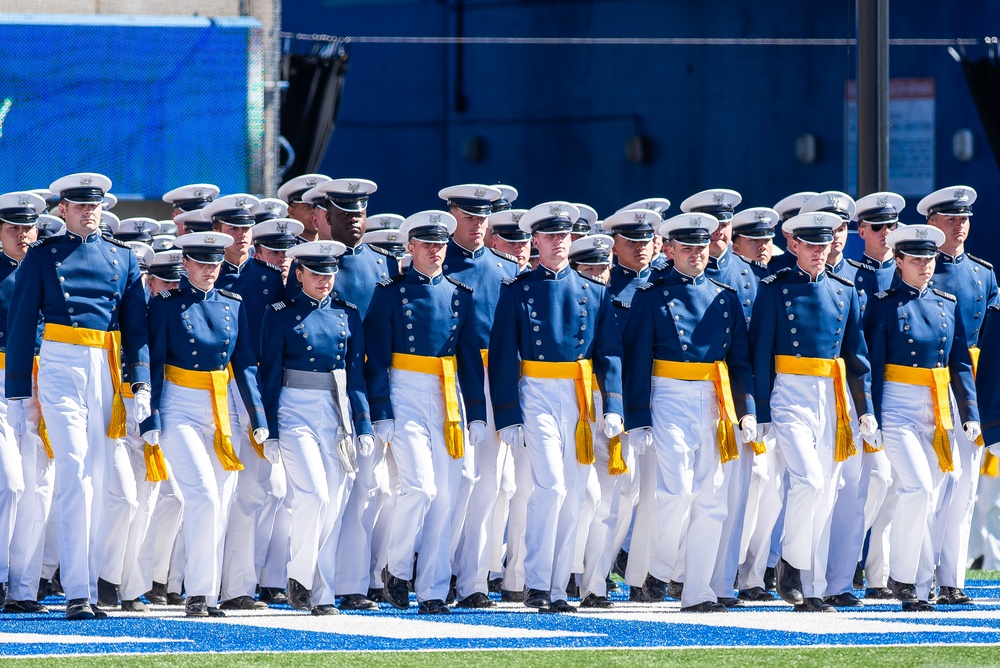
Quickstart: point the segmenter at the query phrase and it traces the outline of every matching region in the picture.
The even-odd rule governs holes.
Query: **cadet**
[[[579,203],[572,204],[579,210],[580,214],[576,221],[574,221],[571,231],[571,242],[579,239],[590,234],[592,226],[597,223],[598,217],[597,211],[588,205]]]
[[[149,416],[149,356],[145,320],[146,301],[135,255],[122,243],[101,237],[97,231],[104,194],[111,188],[111,180],[101,174],[83,173],[59,178],[49,188],[60,196],[59,210],[66,222],[67,234],[54,236],[30,247],[21,266],[10,304],[6,364],[6,395],[9,401],[32,398],[32,367],[40,313],[46,323],[38,360],[38,397],[55,457],[55,507],[58,526],[61,579],[67,599],[66,619],[88,619],[107,615],[96,606],[101,551],[104,541],[103,503],[110,466],[108,440],[125,436],[125,412],[122,398],[120,355],[123,346],[131,374],[137,419]]]
[[[663,220],[667,211],[671,205],[670,200],[663,198],[646,198],[627,205],[619,209],[618,212],[636,209],[645,209],[656,212]],[[653,258],[650,264],[651,268],[656,271],[664,271],[669,268],[669,260],[663,252],[663,237],[658,234],[654,234]]]
[[[612,298],[624,302],[630,302],[636,289],[649,281],[652,272],[650,265],[653,255],[654,226],[662,222],[657,212],[646,209],[632,209],[617,212],[603,221],[604,233],[614,238],[614,255],[617,261],[612,268],[608,288]]]
[[[734,253],[754,268],[754,274],[758,279],[767,275],[767,260],[770,254],[767,248],[773,244],[774,228],[778,220],[778,215],[775,210],[767,207],[752,207],[736,213],[731,221],[732,229],[732,248]],[[755,293],[757,285],[753,285]]]
[[[770,423],[789,481],[786,499],[782,553],[776,569],[778,594],[801,611],[828,611],[834,608],[824,602],[831,519],[842,463],[856,452],[851,431],[850,397],[862,415],[859,421],[862,435],[871,441],[878,426],[871,409],[870,374],[865,343],[861,334],[859,297],[851,282],[827,271],[825,263],[835,227],[840,227],[842,218],[832,213],[809,213],[796,216],[784,223],[785,230],[792,234],[798,249],[796,268],[781,271],[761,281],[750,325],[750,345],[753,355],[757,417],[765,425]]]
[[[222,549],[231,505],[236,487],[236,472],[243,468],[234,438],[233,424],[238,424],[236,403],[228,391],[231,376],[247,409],[255,442],[264,443],[268,435],[257,382],[257,361],[250,339],[246,312],[240,295],[214,287],[220,272],[226,248],[234,242],[229,235],[213,232],[187,234],[177,238],[187,275],[177,290],[161,293],[149,301],[150,358],[153,371],[153,415],[139,425],[146,443],[158,444],[162,424],[162,450],[184,499],[185,585],[188,594],[185,609],[187,616],[224,616],[215,605],[220,590]]]
[[[941,554],[943,530],[937,523],[945,519],[934,512],[949,484],[949,473],[955,470],[951,432],[955,428],[948,388],[953,392],[968,440],[973,443],[980,433],[979,416],[971,364],[963,325],[954,296],[928,286],[934,272],[935,256],[946,235],[930,225],[913,225],[890,232],[886,240],[894,255],[900,280],[893,287],[870,298],[863,325],[871,359],[873,403],[881,426],[881,438],[898,484],[897,521],[891,524],[890,583],[895,597],[902,601],[903,611],[933,611],[928,599],[932,591],[936,557]]]
[[[261,198],[256,207],[252,208],[255,224],[258,224],[270,220],[282,218],[287,218],[288,206],[285,202],[280,199],[274,198]]]
[[[303,226],[302,238],[306,241],[315,241],[320,238],[321,230],[317,229],[313,213],[313,203],[304,199],[306,193],[320,184],[332,180],[329,176],[319,174],[306,174],[291,179],[280,186],[277,192],[278,197],[288,204],[287,216],[300,222]]]
[[[969,186],[951,186],[927,195],[917,205],[918,212],[927,217],[927,223],[943,230],[946,238],[940,249],[931,286],[956,296],[965,331],[975,374],[981,328],[988,307],[998,303],[997,281],[991,264],[965,252],[965,244],[968,237],[976,191]],[[941,556],[937,568],[937,581],[940,591],[937,603],[942,604],[964,604],[972,601],[963,591],[972,518],[983,455],[982,439],[968,439],[965,432],[956,431],[958,458],[956,467],[961,473],[950,504],[942,510],[945,533]]]
[[[37,389],[33,388],[33,407],[23,406],[24,402],[8,402],[0,395],[5,410],[0,422],[0,530],[0,582],[7,583],[3,611],[9,613],[46,613],[48,609],[36,601],[42,565],[42,548],[52,499],[53,465],[38,434]],[[41,196],[28,192],[15,192],[0,196],[0,243],[2,250],[0,257],[0,361],[4,360],[8,330],[8,307],[19,274],[18,269],[37,233],[35,224],[47,204]],[[25,407],[34,414],[26,415]],[[0,379],[5,371],[0,367]],[[36,350],[40,340],[40,336],[35,343]]]
[[[886,243],[886,236],[897,228],[899,212],[905,207],[905,200],[898,194],[887,192],[881,192],[865,196],[856,202],[856,218],[858,222],[858,233],[865,245],[865,251],[859,263],[849,261],[855,268],[855,283],[861,297],[863,310],[866,305],[868,297],[878,292],[888,290],[897,278],[896,263],[892,250]]]
[[[525,606],[556,612],[574,612],[566,599],[566,587],[572,567],[581,500],[594,456],[590,425],[595,418],[590,394],[595,373],[604,395],[605,434],[610,438],[621,434],[621,345],[607,287],[579,275],[567,266],[571,225],[580,216],[577,208],[566,202],[548,202],[532,208],[520,221],[521,229],[531,232],[534,245],[539,248],[539,267],[507,282],[501,291],[490,341],[490,389],[495,418],[503,442],[515,448],[527,444],[534,486],[528,505],[525,569],[526,577]]]
[[[675,263],[669,274],[637,289],[623,335],[626,420],[630,443],[645,449],[651,440],[657,466],[656,493],[659,536],[650,565],[650,574],[661,587],[672,579],[679,559],[686,565],[681,611],[714,612],[727,610],[713,591],[711,582],[719,551],[727,549],[724,542],[720,544],[727,507],[728,481],[725,465],[740,455],[732,428],[739,422],[745,443],[757,440],[746,325],[735,289],[706,277],[710,239],[720,223],[709,214],[690,213],[674,217],[660,226],[660,234],[668,239]]]
[[[116,225],[112,226],[111,233],[114,238],[123,242],[140,242],[147,245],[153,244],[153,235],[158,233],[160,229],[160,224],[156,220],[145,217],[134,217],[118,221]]]
[[[530,235],[521,230],[518,223],[527,210],[523,209],[507,209],[491,213],[488,220],[490,235],[490,243],[492,250],[516,260],[518,267],[518,272],[524,270],[528,263],[530,251]]]
[[[297,272],[302,291],[295,299],[274,303],[265,311],[262,331],[261,385],[270,438],[263,447],[270,462],[283,461],[291,490],[291,541],[287,591],[289,603],[294,609],[309,610],[316,615],[336,614],[334,582],[341,518],[357,465],[357,450],[369,458],[375,447],[362,368],[365,354],[361,318],[353,304],[329,298],[344,246],[336,241],[303,243],[288,252],[298,265]]]
[[[468,447],[476,447],[487,433],[483,367],[476,330],[476,314],[471,289],[442,273],[447,243],[457,224],[451,213],[426,210],[408,217],[400,228],[414,260],[408,272],[378,285],[364,324],[367,359],[365,371],[375,432],[383,445],[391,443],[399,477],[399,489],[389,534],[388,563],[383,576],[385,597],[395,608],[408,608],[407,580],[413,578],[420,614],[443,614],[451,612],[445,603],[452,573],[451,524],[454,501],[462,471],[465,442],[455,379],[461,384],[466,417],[469,422]],[[414,553],[419,554],[414,575]]]
[[[811,191],[805,191],[786,196],[773,207],[779,215],[778,225],[782,224],[799,213],[803,204],[818,193]],[[794,267],[796,263],[792,235],[786,230],[782,229],[782,233],[786,240],[785,253],[773,256],[768,263],[768,271],[771,275],[784,268]]]
[[[176,188],[163,195],[162,200],[172,205],[171,219],[178,223],[177,235],[199,230],[186,229],[184,220],[177,221],[177,217],[185,213],[199,210],[207,206],[220,192],[220,188],[212,184],[192,184]]]
[[[287,251],[297,245],[300,241],[299,236],[303,231],[303,227],[300,221],[288,218],[279,218],[257,223],[252,229],[252,237],[256,260],[272,267],[276,267],[280,270],[283,284],[287,278],[291,264],[291,260],[287,255]]]
[[[497,301],[503,281],[515,276],[519,270],[518,264],[483,246],[493,201],[501,198],[503,193],[499,189],[479,184],[467,184],[443,188],[438,196],[447,202],[449,211],[456,221],[455,231],[447,247],[442,268],[444,275],[471,288],[473,292],[473,312],[475,337],[484,367],[488,369],[487,351]],[[486,433],[480,446],[466,453],[466,470],[455,503],[456,514],[453,518],[453,530],[461,534],[454,560],[457,606],[469,608],[493,607],[487,595],[491,548],[490,536],[492,511],[498,499],[502,474],[511,450],[498,441],[491,408],[484,406],[486,414]],[[471,480],[471,489],[465,489],[467,480]],[[484,384],[486,401],[490,397]]]
[[[366,231],[362,239],[363,243],[379,248],[398,260],[405,254],[405,246],[399,234],[399,227],[405,217],[397,214],[387,213],[374,216],[367,216]]]

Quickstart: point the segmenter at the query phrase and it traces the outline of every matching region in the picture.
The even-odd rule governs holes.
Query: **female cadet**
[[[296,261],[296,276],[302,291],[295,298],[273,304],[265,311],[262,328],[261,385],[271,439],[264,444],[264,455],[274,463],[283,458],[292,496],[291,546],[287,592],[291,607],[310,611],[315,615],[336,614],[334,580],[340,524],[357,467],[355,436],[363,456],[371,456],[375,446],[363,373],[365,353],[361,317],[355,305],[330,297],[344,244],[334,241],[306,242],[287,251],[287,257]]]
[[[964,327],[953,294],[927,288],[935,270],[935,257],[946,235],[930,225],[913,225],[892,230],[885,241],[893,249],[901,282],[869,299],[864,320],[864,333],[869,347],[872,372],[872,396],[885,450],[899,484],[896,517],[907,519],[891,524],[890,576],[895,596],[902,601],[903,611],[933,611],[929,598],[942,532],[934,526],[934,511],[954,469],[954,424],[948,390],[953,392],[966,435],[974,442],[980,431],[976,394]]]
[[[268,437],[257,381],[256,359],[249,338],[246,314],[240,296],[214,287],[227,246],[234,242],[230,235],[213,232],[199,232],[179,236],[173,244],[181,249],[187,277],[180,281],[179,289],[161,293],[150,300],[149,313],[153,413],[139,428],[146,442],[154,445],[162,439],[162,451],[169,463],[171,472],[184,498],[183,530],[185,550],[186,615],[200,617],[225,615],[215,606],[220,590],[222,545],[237,479],[236,472],[243,468],[233,444],[233,425],[239,425],[234,399],[227,394],[230,377],[234,379],[249,413],[255,442],[263,443]]]

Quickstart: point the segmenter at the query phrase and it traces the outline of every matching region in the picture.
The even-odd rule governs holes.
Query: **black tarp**
[[[961,58],[961,64],[980,119],[992,149],[994,157],[1000,167],[1000,62],[993,47],[988,55],[977,60],[972,60],[963,54]]]

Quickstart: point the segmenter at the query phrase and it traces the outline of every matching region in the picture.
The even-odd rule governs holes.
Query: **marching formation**
[[[613,607],[607,593],[623,580],[634,603],[679,599],[682,611],[717,612],[779,598],[806,613],[862,606],[862,599],[897,599],[907,612],[972,601],[962,590],[971,555],[997,567],[1000,539],[988,530],[1000,520],[996,456],[1000,447],[1000,300],[993,268],[965,251],[976,192],[966,185],[944,188],[919,201],[920,225],[899,222],[905,199],[887,191],[855,200],[837,191],[795,193],[772,207],[743,208],[735,190],[706,190],[684,199],[676,216],[662,197],[635,201],[602,220],[590,206],[556,200],[517,210],[510,185],[460,184],[440,190],[441,208],[406,216],[367,213],[375,182],[311,174],[293,178],[270,200],[194,183],[163,195],[173,208],[172,220],[114,217],[111,180],[98,173],[62,176],[46,189],[0,194],[0,599],[5,613],[46,613],[45,596],[64,592],[67,620],[106,618],[105,606],[141,614],[152,604],[183,605],[188,617],[212,617],[284,603],[313,615],[408,606],[413,591],[422,615],[496,606],[496,598],[555,614]],[[843,256],[852,225],[865,244],[861,259]],[[788,251],[772,244],[779,227]]]

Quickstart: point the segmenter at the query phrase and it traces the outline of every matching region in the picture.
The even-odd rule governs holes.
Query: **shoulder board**
[[[29,248],[39,247],[47,244],[52,243],[60,239],[62,235],[55,235],[43,239],[39,239],[29,244]]]
[[[512,278],[503,279],[502,283],[505,285],[510,285],[522,280],[531,275],[533,273],[530,271],[526,271],[519,274]]]
[[[379,282],[376,284],[380,287],[388,287],[400,281],[405,277],[405,273],[400,273],[393,277]]]
[[[391,257],[394,259],[398,259],[393,253],[378,246],[370,244],[365,244],[368,248],[368,249],[385,256]]]
[[[767,266],[765,263],[755,260],[749,260],[746,262],[752,266],[761,269],[766,270]]]
[[[514,256],[492,248],[490,248],[489,251],[498,257],[504,260],[517,264],[517,260]]]
[[[895,288],[889,288],[888,290],[879,292],[874,295],[876,299],[880,300],[885,299],[891,296],[896,292]]]
[[[637,290],[645,291],[653,288],[659,285],[664,282],[664,277],[660,277],[653,280],[638,286],[637,285]]]
[[[612,306],[627,310],[630,308],[631,304],[632,303],[616,299],[612,299]]]
[[[241,301],[243,300],[242,296],[236,293],[227,290],[217,289],[218,293],[224,296],[232,299],[237,301]]]
[[[281,310],[294,304],[296,300],[292,299],[287,301],[279,301],[268,305],[268,307],[277,312]]]
[[[259,258],[255,257],[255,261],[265,268],[275,271],[279,273],[281,272],[281,268],[274,265],[263,260]]]
[[[169,299],[176,296],[180,295],[182,291],[178,289],[171,290],[167,290],[159,292],[158,296],[163,299]]]
[[[445,276],[446,280],[451,283],[461,288],[466,290],[471,293],[473,289],[467,285],[455,279],[450,276]]]
[[[957,302],[957,298],[956,296],[944,291],[936,289],[932,289],[933,293],[941,297],[953,302]]]
[[[996,304],[993,304],[988,307],[988,309],[997,310],[995,311],[1000,311],[1000,303]]]
[[[733,292],[736,292],[736,289],[724,283],[708,277],[709,281],[718,286]]]
[[[779,270],[773,274],[761,279],[760,283],[765,285],[769,285],[783,278],[788,275],[791,271],[791,269],[786,267]]]
[[[989,269],[993,269],[993,265],[990,263],[980,258],[974,256],[968,253],[967,252],[967,257],[971,260]]]
[[[358,311],[358,307],[354,304],[338,298],[332,298],[331,301],[336,304],[342,307],[352,310]]]
[[[112,236],[108,235],[101,235],[101,238],[108,242],[120,247],[125,248],[132,250],[130,246],[124,242],[117,239]]]
[[[864,264],[856,260],[848,258],[846,261],[848,264],[858,269],[866,267]]]
[[[827,276],[844,284],[850,287],[854,287],[854,283],[849,279],[840,275],[835,273],[828,269],[826,272]]]

